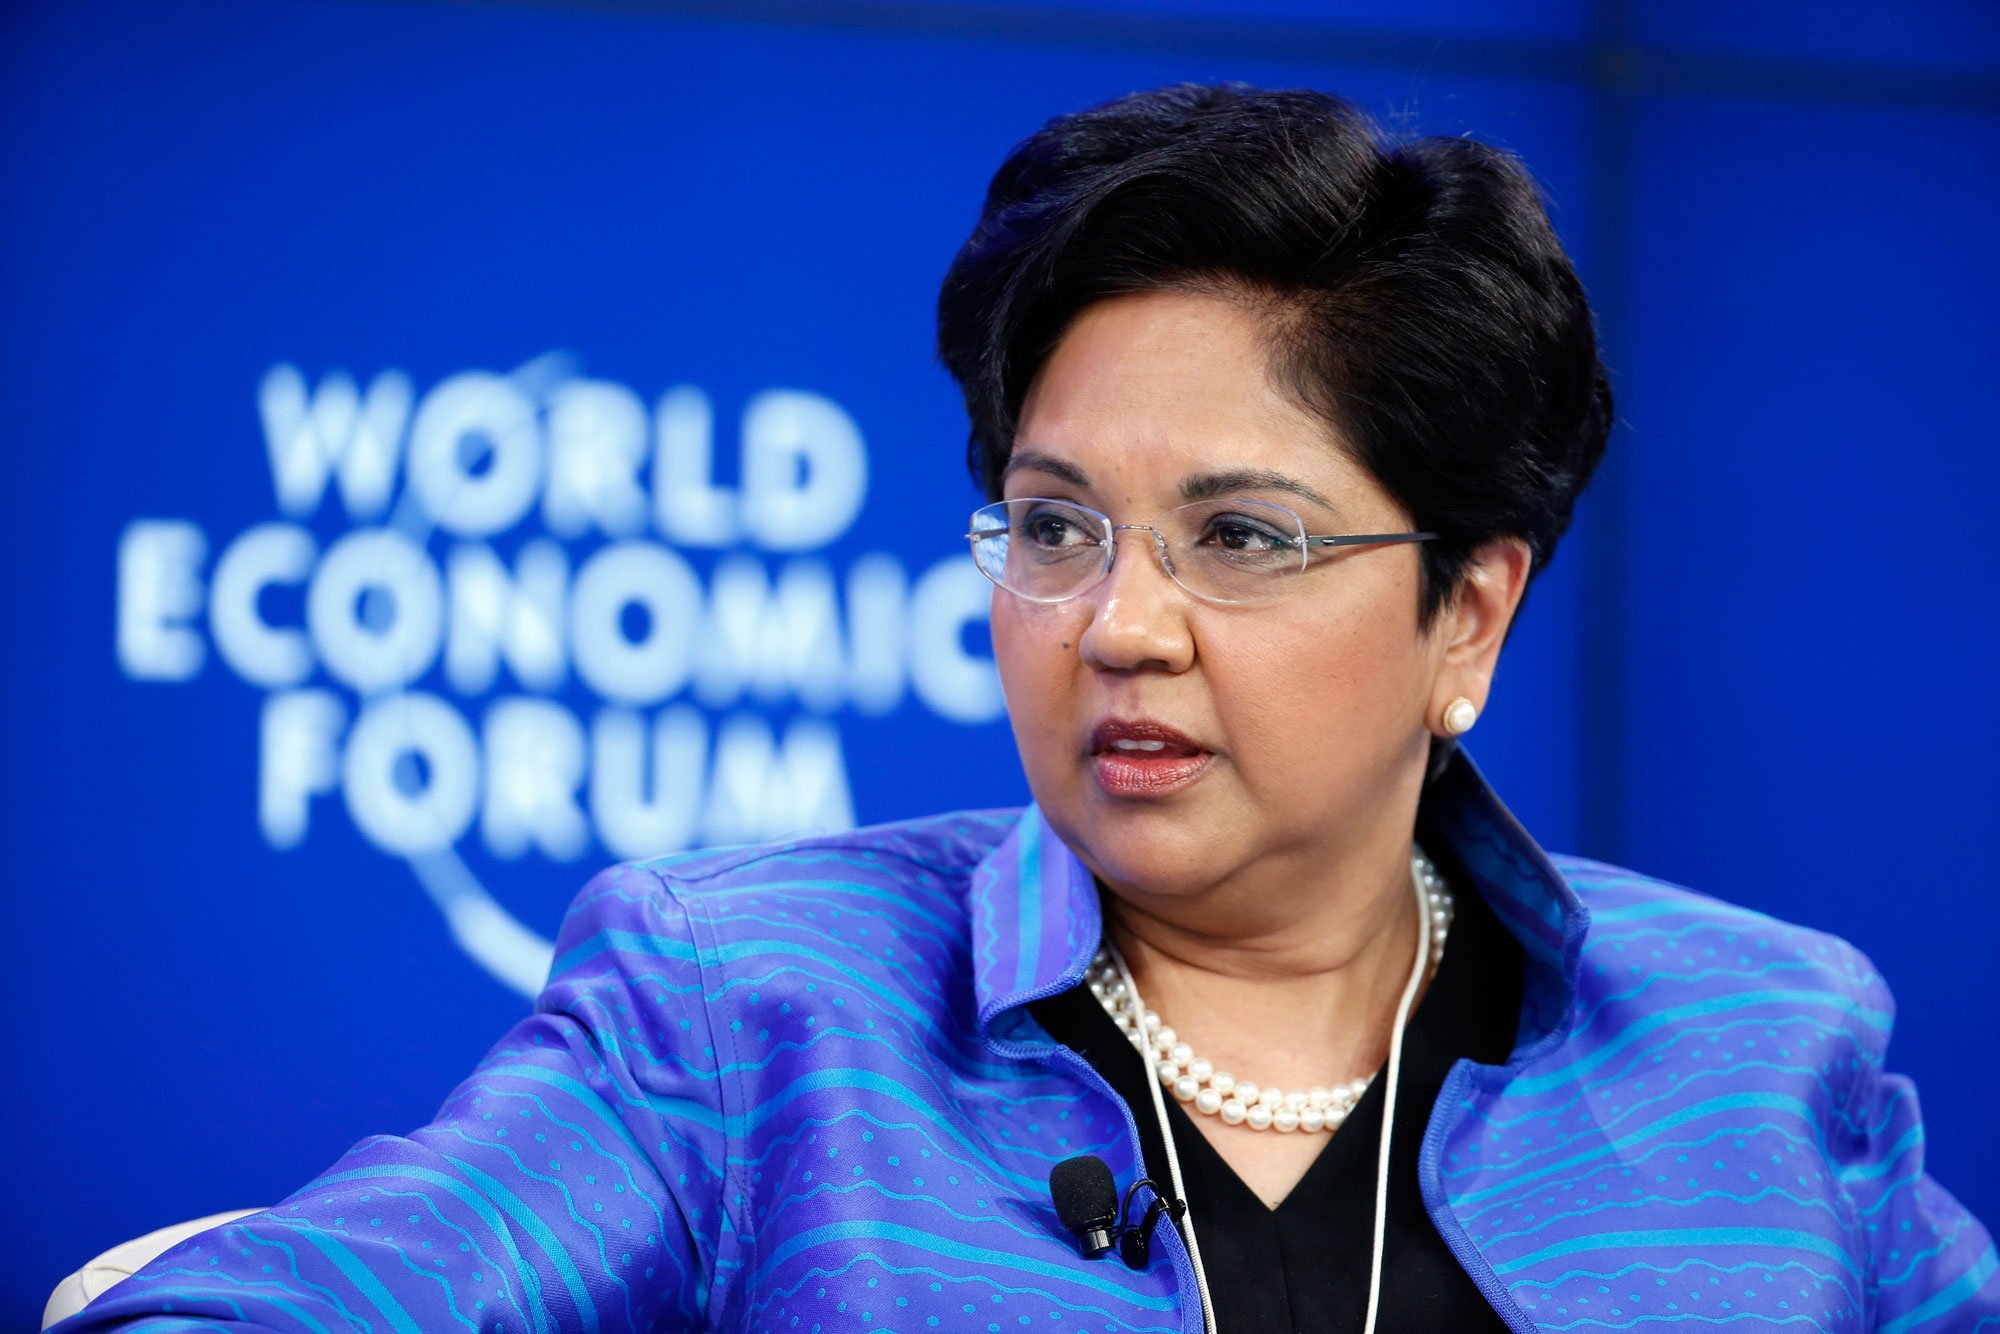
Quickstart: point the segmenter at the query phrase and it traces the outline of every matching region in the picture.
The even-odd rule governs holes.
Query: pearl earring
[[[1458,736],[1470,730],[1476,721],[1478,714],[1477,706],[1469,699],[1461,696],[1453,699],[1443,712],[1443,727],[1448,736]]]

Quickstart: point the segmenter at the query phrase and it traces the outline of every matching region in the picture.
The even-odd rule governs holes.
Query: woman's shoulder
[[[815,888],[867,885],[887,880],[897,883],[961,880],[1010,833],[1022,814],[1017,809],[955,811],[833,832],[809,834],[753,844],[676,853],[631,864],[657,875],[681,892],[702,895],[725,895],[781,885],[809,884]]]
[[[1583,857],[1556,854],[1551,859],[1587,912],[1582,981],[1587,990],[1629,991],[1641,983],[1657,1000],[1671,992],[1676,1001],[1696,1008],[1725,993],[1738,999],[1760,994],[1777,1003],[1819,1001],[1842,1007],[1886,1035],[1894,1007],[1886,985],[1865,953],[1836,934],[1799,924],[1654,876]]]
[[[686,852],[619,864],[600,872],[579,893],[566,916],[556,950],[558,968],[605,950],[652,955],[690,967],[739,973],[746,960],[777,953],[875,971],[901,954],[956,952],[968,931],[967,887],[975,867],[1014,829],[1018,810],[960,811],[760,844]]]

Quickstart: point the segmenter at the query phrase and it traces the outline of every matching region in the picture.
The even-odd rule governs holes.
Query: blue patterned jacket
[[[570,909],[537,1011],[507,1035],[422,1130],[367,1140],[278,1207],[187,1241],[61,1328],[443,1331],[670,1330],[970,1332],[1199,1331],[1202,1323],[1185,1249],[1167,1231],[1150,1270],[1083,1260],[1054,1219],[1046,1183],[1052,1163],[1078,1153],[1101,1154],[1122,1183],[1139,1171],[1133,1119],[1095,1072],[1039,1029],[1024,1003],[1075,985],[1100,936],[1099,904],[1090,875],[1034,811],[956,814],[788,844],[677,857],[601,873]],[[1444,1239],[1514,1329],[1595,1330],[1677,1322],[1795,1330],[1959,1331],[2000,1325],[2000,1282],[1991,1238],[1926,1172],[1915,1092],[1882,1068],[1893,1003],[1865,958],[1845,943],[1602,864],[1544,855],[1460,754],[1424,797],[1425,836],[1444,840],[1525,950],[1526,986],[1518,1042],[1505,1066],[1456,1065],[1423,1131],[1421,1193]]]

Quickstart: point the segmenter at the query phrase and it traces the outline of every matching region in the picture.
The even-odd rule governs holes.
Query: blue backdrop
[[[984,643],[984,587],[962,557],[963,416],[929,349],[935,287],[1004,151],[1052,113],[1174,79],[1238,79],[1342,91],[1404,130],[1479,136],[1521,152],[1543,182],[1602,317],[1621,413],[1606,467],[1514,639],[1472,750],[1544,845],[1615,860],[1847,936],[1873,955],[1902,998],[1893,1062],[1923,1088],[1935,1172],[1991,1223],[2000,1217],[2000,1151],[1991,1134],[2000,916],[1983,824],[1994,806],[1988,499],[2000,490],[1986,385],[2000,285],[1991,239],[2000,130],[2000,12],[1981,2],[1633,6],[1613,0],[1052,4],[638,3],[605,6],[73,0],[12,6],[0,22],[0,358],[4,737],[0,845],[8,901],[3,1326],[27,1329],[56,1279],[101,1247],[182,1217],[276,1200],[366,1133],[414,1126],[516,1015],[567,898],[596,865],[643,850],[1024,799]]]

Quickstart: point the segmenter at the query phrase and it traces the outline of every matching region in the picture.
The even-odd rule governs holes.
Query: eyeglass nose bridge
[[[1163,534],[1154,525],[1132,524],[1111,524],[1110,528],[1112,536],[1112,548],[1104,570],[1108,574],[1116,556],[1116,542],[1117,534],[1124,531],[1142,531],[1150,534],[1153,540],[1155,553],[1166,572],[1178,583],[1179,577],[1173,561],[1171,548]]]

